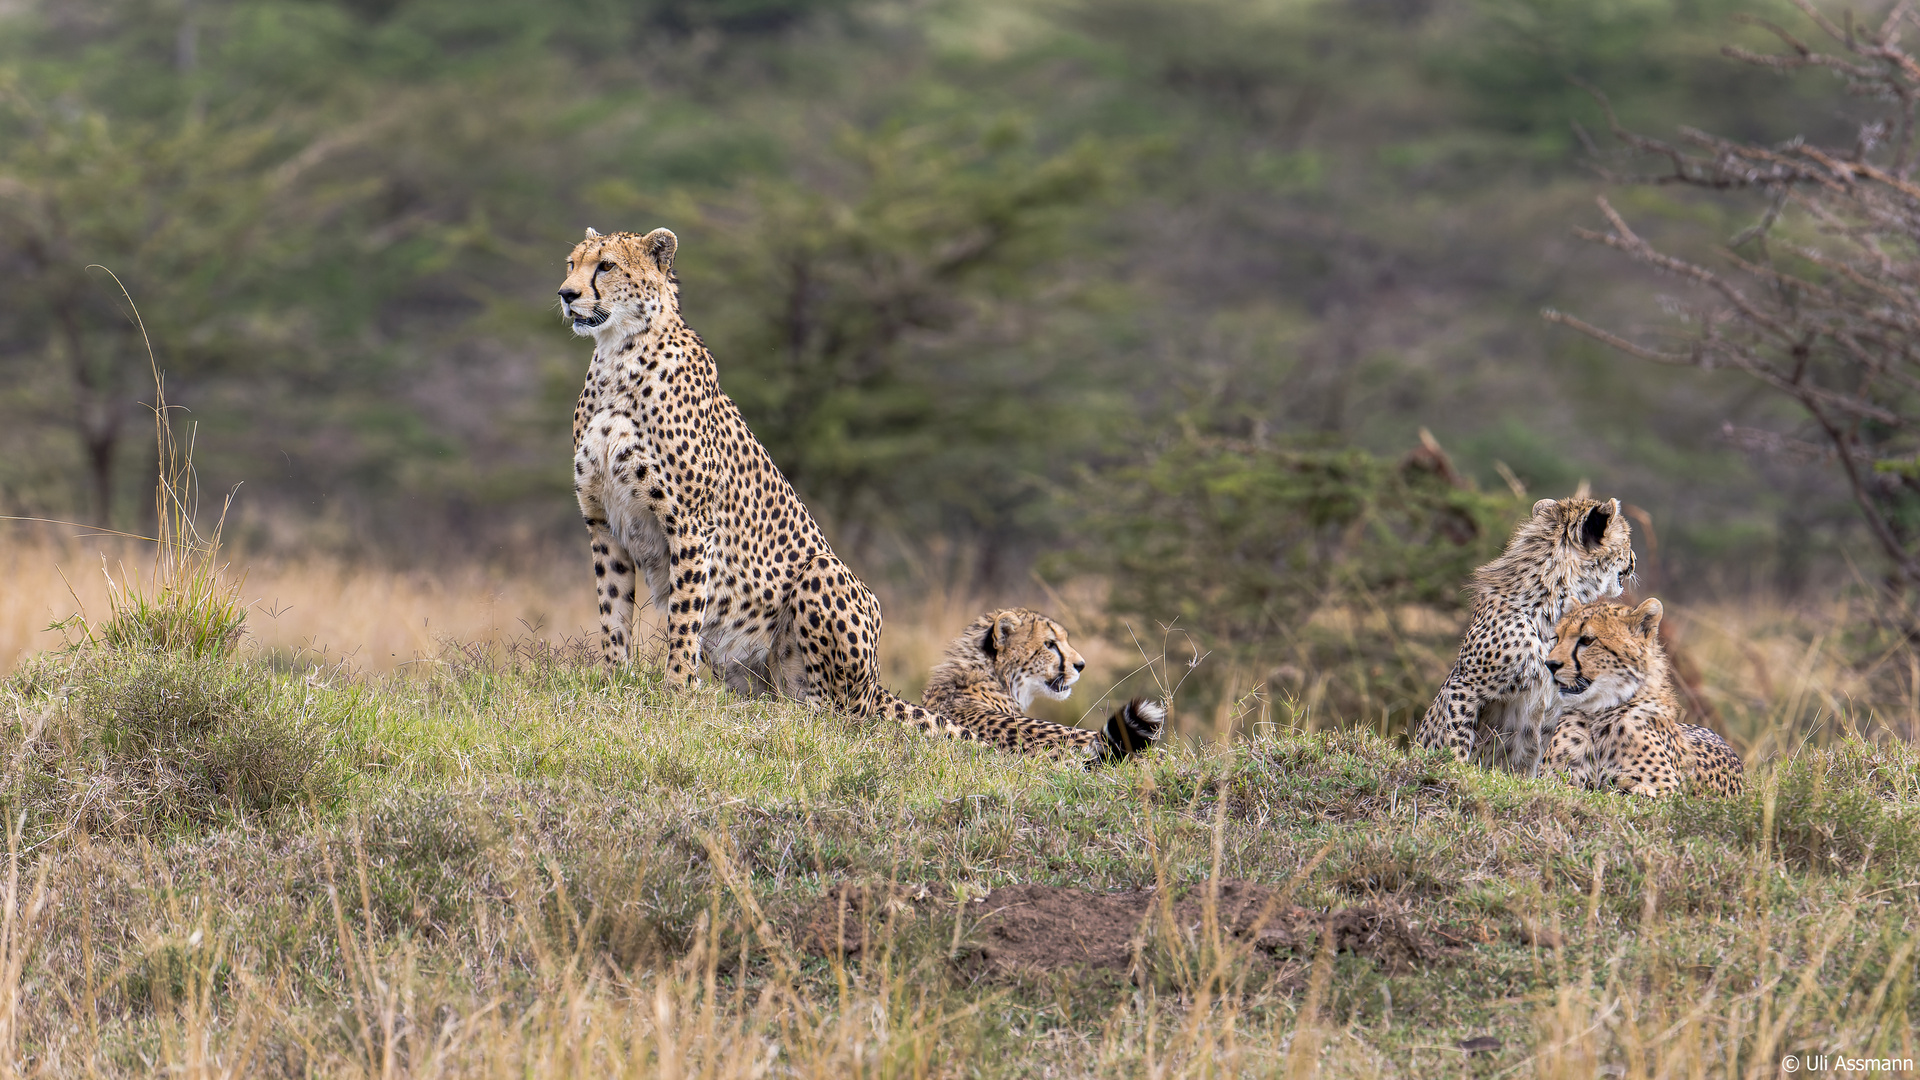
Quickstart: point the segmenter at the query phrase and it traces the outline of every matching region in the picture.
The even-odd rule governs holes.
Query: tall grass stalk
[[[199,491],[193,463],[195,423],[182,441],[174,431],[162,373],[139,311],[123,284],[113,275],[125,296],[148,353],[155,390],[153,406],[156,445],[155,556],[151,572],[144,578],[123,568],[118,581],[105,569],[110,617],[97,628],[88,625],[88,636],[113,648],[186,652],[196,656],[227,655],[237,644],[245,628],[247,606],[241,598],[242,581],[231,578],[221,556],[222,533],[234,494],[229,492],[211,529],[203,533],[199,524]]]

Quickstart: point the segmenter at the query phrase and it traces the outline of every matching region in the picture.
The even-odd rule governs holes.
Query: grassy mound
[[[379,679],[283,663],[95,651],[41,660],[6,683],[6,820],[14,826],[0,955],[0,1056],[48,1074],[150,1075],[157,1067],[232,1075],[1219,1075],[1771,1074],[1785,1053],[1914,1056],[1920,760],[1908,746],[1845,742],[1760,769],[1740,799],[1646,803],[1455,766],[1363,732],[1271,733],[1226,747],[1173,745],[1128,766],[1084,772],[714,691],[668,696],[644,673],[613,682],[554,653],[465,651]]]

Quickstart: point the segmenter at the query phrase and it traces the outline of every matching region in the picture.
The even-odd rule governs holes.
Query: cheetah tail
[[[1149,748],[1157,741],[1162,733],[1167,713],[1165,706],[1159,702],[1136,697],[1112,715],[1102,732],[1107,748],[1106,759],[1116,761]]]

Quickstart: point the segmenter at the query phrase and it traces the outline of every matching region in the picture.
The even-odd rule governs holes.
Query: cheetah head
[[[1585,710],[1600,711],[1628,702],[1664,669],[1664,653],[1657,637],[1663,611],[1660,600],[1650,598],[1632,610],[1621,604],[1599,602],[1583,605],[1563,618],[1556,630],[1557,640],[1546,662],[1562,703]]]
[[[678,284],[671,267],[678,240],[668,229],[657,229],[643,236],[632,233],[601,234],[590,228],[568,257],[567,274],[558,292],[562,305],[561,312],[576,334],[585,336],[644,334],[656,317],[678,307]]]
[[[1548,546],[1545,574],[1557,587],[1569,608],[1596,600],[1619,596],[1634,578],[1636,562],[1631,543],[1631,529],[1616,498],[1603,501],[1576,497],[1558,500],[1544,499],[1534,504],[1533,513],[1516,534],[1530,533]]]
[[[1028,609],[999,610],[976,620],[966,637],[976,643],[981,657],[991,668],[1002,689],[1024,709],[1029,706],[1036,693],[1057,700],[1067,699],[1085,666],[1084,658],[1072,647],[1065,629],[1052,619]]]

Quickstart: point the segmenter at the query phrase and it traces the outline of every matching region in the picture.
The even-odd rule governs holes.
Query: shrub
[[[26,750],[21,778],[29,808],[53,828],[76,827],[94,833],[151,835],[173,828],[203,825],[328,794],[332,783],[319,734],[301,724],[295,711],[279,698],[267,673],[249,666],[185,653],[88,650],[68,670],[63,703],[53,702],[47,723],[39,731],[21,731]],[[45,682],[45,671],[35,673],[35,682]]]
[[[1354,602],[1458,606],[1469,571],[1498,552],[1516,515],[1517,499],[1480,493],[1459,479],[1442,455],[1418,452],[1397,465],[1360,450],[1300,448],[1207,437],[1190,432],[1138,462],[1087,478],[1079,497],[1086,547],[1074,555],[1074,566],[1108,577],[1112,613],[1170,621],[1175,618],[1221,645],[1255,643],[1288,631],[1321,606]]]
[[[1107,611],[1117,621],[1179,625],[1194,634],[1198,648],[1220,653],[1222,660],[1263,673],[1284,658],[1318,647],[1301,635],[1305,624],[1319,611],[1363,617],[1414,604],[1457,610],[1471,569],[1498,554],[1511,524],[1524,510],[1517,496],[1482,494],[1456,473],[1443,451],[1423,432],[1423,445],[1397,464],[1360,450],[1307,447],[1211,437],[1189,430],[1140,460],[1085,478],[1076,496],[1082,546],[1064,560],[1064,569],[1095,574],[1109,584]],[[1307,671],[1358,661],[1361,698],[1379,681],[1423,685],[1428,675],[1404,672],[1414,660],[1395,648],[1390,633],[1363,640],[1348,635],[1330,655],[1298,656]],[[1395,700],[1418,692],[1402,688]]]

